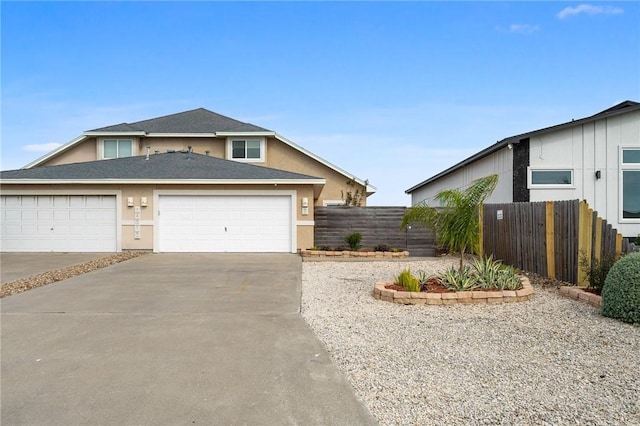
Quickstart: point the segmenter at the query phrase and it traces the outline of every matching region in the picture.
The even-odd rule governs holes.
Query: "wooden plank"
[[[617,233],[616,235],[615,244],[615,248],[616,256],[619,257],[622,255],[622,234]]]
[[[548,200],[545,207],[546,212],[545,217],[546,241],[547,274],[550,278],[556,278],[555,267],[555,252],[554,231],[555,227],[554,216],[554,203]]]
[[[585,202],[580,202],[579,210],[578,231],[578,238],[577,255],[580,257],[584,255],[589,259],[590,264],[590,252],[587,251],[587,236],[588,234],[586,230],[587,226],[588,207]],[[585,286],[586,279],[586,275],[582,268],[578,268],[578,279],[577,286]],[[590,240],[589,243],[590,246]]]
[[[594,250],[594,258],[598,263],[601,259],[602,249],[602,228],[603,218],[597,217],[595,221]]]

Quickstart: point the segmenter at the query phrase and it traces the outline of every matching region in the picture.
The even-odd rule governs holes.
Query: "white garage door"
[[[161,195],[159,199],[158,244],[158,251],[165,252],[290,252],[292,243],[291,196],[255,196]]]
[[[116,197],[103,195],[4,195],[1,198],[1,208],[2,230],[0,250],[6,252],[117,252],[116,215]]]

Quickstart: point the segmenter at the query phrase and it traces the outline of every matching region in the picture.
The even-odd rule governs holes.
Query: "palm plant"
[[[417,224],[435,230],[437,242],[441,247],[447,247],[450,252],[458,252],[460,256],[460,271],[462,271],[464,256],[467,252],[472,253],[478,251],[479,235],[479,209],[484,200],[490,196],[498,183],[498,176],[494,174],[473,181],[471,185],[464,190],[450,189],[442,190],[435,196],[435,200],[439,201],[442,207],[437,209],[427,205],[426,200],[407,209],[402,220],[401,228],[405,229],[408,224]]]

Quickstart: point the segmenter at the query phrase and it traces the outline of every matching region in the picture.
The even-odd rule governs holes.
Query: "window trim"
[[[118,157],[120,156],[106,158],[104,154],[104,141],[110,141],[114,140],[119,141],[123,141],[128,140],[131,144],[131,155],[132,157],[137,155],[137,139],[133,138],[119,137],[105,137],[99,139],[98,150],[98,159],[107,159],[128,158],[126,157]]]
[[[639,167],[640,169],[640,162],[632,163],[625,163],[624,160],[624,151],[626,150],[630,150],[639,151],[640,153],[640,148],[638,147],[632,147],[627,146],[623,147],[620,147],[620,164],[625,167],[632,167],[630,168]]]
[[[575,189],[575,172],[573,168],[561,167],[546,167],[542,168],[536,167],[527,167],[527,189]],[[543,172],[545,171],[569,171],[571,176],[571,183],[567,184],[536,184],[532,183],[532,178],[533,172]]]
[[[619,146],[619,173],[618,177],[619,195],[618,209],[619,215],[618,219],[619,223],[640,223],[640,218],[627,218],[623,217],[623,194],[623,172],[628,171],[636,171],[640,172],[640,163],[623,163],[623,151],[627,149],[632,149],[636,150],[639,149],[638,146]]]
[[[226,159],[233,161],[252,163],[264,163],[266,160],[266,139],[262,137],[240,136],[242,137],[227,137],[226,144]],[[258,141],[260,145],[260,158],[233,158],[233,141],[245,141],[245,156],[246,154],[246,142],[251,141]]]

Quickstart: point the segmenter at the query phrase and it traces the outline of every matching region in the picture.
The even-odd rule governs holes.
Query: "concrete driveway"
[[[32,275],[46,272],[85,262],[105,256],[109,255],[114,253],[0,253],[0,283],[5,283],[19,279],[28,277]]]
[[[373,418],[332,363],[329,356],[300,315],[301,260],[297,255],[177,254],[151,254],[1,300],[1,423],[28,425],[287,425],[361,425],[376,424]]]

